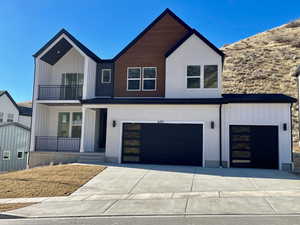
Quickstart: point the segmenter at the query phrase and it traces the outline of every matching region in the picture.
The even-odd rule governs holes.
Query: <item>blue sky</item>
[[[0,15],[0,89],[8,90],[16,101],[32,100],[32,92],[34,61],[32,55],[62,28],[66,29],[101,58],[110,58],[114,56],[166,8],[169,8],[189,25],[197,30],[211,41],[218,47],[228,44],[290,21],[300,17],[300,0],[294,0],[209,0],[154,0],[146,1],[136,0],[130,1],[70,0],[1,0]]]

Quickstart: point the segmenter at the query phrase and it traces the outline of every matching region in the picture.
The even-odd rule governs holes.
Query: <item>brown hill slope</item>
[[[229,45],[220,48],[226,55],[224,66],[223,79],[223,89],[224,93],[283,93],[298,98],[296,78],[292,76],[296,69],[300,64],[300,19],[295,21],[250,37]],[[294,140],[298,140],[298,115],[297,104],[293,105],[293,118]]]

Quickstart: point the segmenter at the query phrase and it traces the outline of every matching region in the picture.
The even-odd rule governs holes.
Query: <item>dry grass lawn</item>
[[[37,203],[9,203],[7,204],[0,204],[0,212],[4,212],[13,210],[29,206]]]
[[[33,197],[43,197],[62,196],[66,196],[71,194],[88,181],[93,177],[105,169],[106,168],[102,166],[90,165],[80,165],[68,164],[66,165],[62,165],[41,167],[32,169],[14,172],[5,173],[0,175],[0,198],[10,198]]]

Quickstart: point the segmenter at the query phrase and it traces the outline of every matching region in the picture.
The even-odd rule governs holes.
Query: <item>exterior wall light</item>
[[[116,120],[113,120],[112,125],[114,127],[116,127],[117,124]]]
[[[212,130],[213,129],[214,129],[215,126],[214,121],[211,121],[210,125]]]
[[[287,123],[283,123],[283,130],[286,131],[287,129]]]

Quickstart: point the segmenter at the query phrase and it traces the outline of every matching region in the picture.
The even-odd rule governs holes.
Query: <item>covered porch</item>
[[[59,105],[47,104],[37,104],[37,119],[34,124],[35,134],[31,147],[31,151],[42,152],[65,152],[96,153],[105,152],[106,137],[107,109],[87,109],[83,108],[78,104]]]

